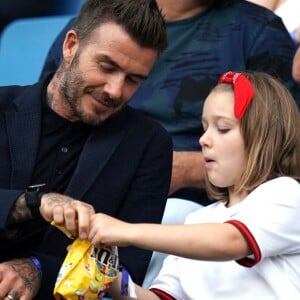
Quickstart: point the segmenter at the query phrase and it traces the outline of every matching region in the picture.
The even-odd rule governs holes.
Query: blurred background
[[[19,18],[36,17],[43,16],[62,15],[77,14],[84,0],[0,0],[0,33],[6,25],[12,21]]]

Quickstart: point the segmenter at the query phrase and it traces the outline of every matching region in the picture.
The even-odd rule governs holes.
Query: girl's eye
[[[229,132],[229,129],[225,128],[227,129],[219,128],[218,131],[219,132],[222,134],[226,134],[225,133]]]

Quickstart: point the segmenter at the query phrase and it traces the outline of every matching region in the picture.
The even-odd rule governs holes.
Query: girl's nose
[[[199,139],[199,143],[202,148],[206,146],[206,147],[210,146],[211,142],[209,137],[208,134],[207,130],[206,130]]]

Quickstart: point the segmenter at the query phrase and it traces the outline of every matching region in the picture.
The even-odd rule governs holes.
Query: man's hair
[[[300,182],[300,117],[298,108],[294,99],[286,87],[276,79],[265,73],[256,72],[254,73],[244,73],[254,87],[254,96],[245,114],[240,121],[240,128],[248,157],[248,161],[244,172],[240,179],[239,185],[235,190],[250,192],[266,181],[282,176],[288,176],[293,178]],[[227,200],[227,189],[218,188],[209,183],[207,179],[207,186],[210,197],[221,200],[222,199]],[[212,91],[229,91],[233,93],[233,87],[229,84],[219,84]]]
[[[159,9],[155,0],[86,0],[83,5],[72,27],[77,33],[79,40],[85,40],[89,38],[93,30],[103,23],[109,22],[113,22],[119,25],[128,33],[130,37],[142,47],[156,50],[160,53],[167,47],[167,37],[165,21]]]

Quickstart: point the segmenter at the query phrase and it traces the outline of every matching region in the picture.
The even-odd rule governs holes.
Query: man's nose
[[[124,85],[124,80],[123,76],[119,75],[112,75],[106,83],[104,87],[104,92],[108,94],[110,98],[115,99],[117,99],[121,98],[122,92]]]

